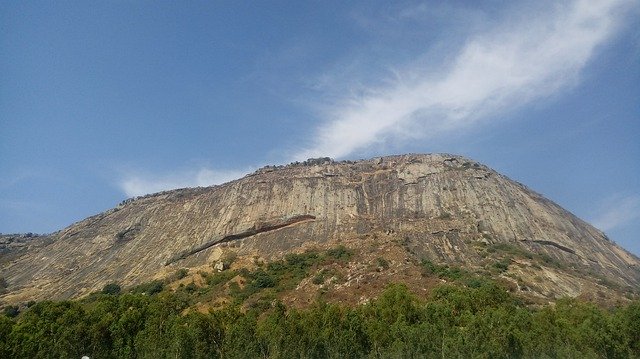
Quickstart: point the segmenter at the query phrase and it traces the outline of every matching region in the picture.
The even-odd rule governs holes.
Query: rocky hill
[[[283,166],[268,166],[237,180],[219,186],[174,190],[128,200],[111,210],[86,219],[49,236],[35,237],[3,237],[0,246],[0,260],[4,288],[0,300],[3,304],[21,303],[31,300],[76,298],[101,289],[109,282],[127,287],[170,276],[182,268],[196,268],[203,273],[220,264],[223,257],[233,255],[235,268],[255,266],[262,261],[276,260],[289,253],[300,253],[310,249],[326,249],[341,245],[355,253],[349,260],[332,269],[335,279],[331,285],[309,278],[285,295],[292,302],[308,300],[321,288],[336,300],[358,302],[376,295],[389,281],[405,282],[416,292],[427,290],[434,283],[420,275],[425,263],[456,266],[497,278],[521,295],[546,301],[563,296],[583,297],[607,300],[633,296],[640,286],[640,260],[611,241],[600,231],[540,195],[481,164],[459,156],[435,154],[390,156],[368,160],[335,162],[327,157]]]

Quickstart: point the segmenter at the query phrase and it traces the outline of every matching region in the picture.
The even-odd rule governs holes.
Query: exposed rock
[[[224,262],[220,261],[218,261],[213,267],[215,271],[220,272],[224,271],[226,269],[225,266]]]
[[[126,287],[169,275],[178,269],[209,265],[220,256],[220,247],[232,247],[241,262],[250,262],[253,257],[268,259],[278,258],[289,252],[344,243],[374,248],[379,241],[398,241],[406,251],[406,261],[398,257],[396,263],[412,263],[426,257],[435,262],[456,264],[471,268],[485,268],[487,261],[483,247],[505,244],[560,265],[520,261],[508,272],[521,278],[519,285],[540,296],[579,295],[603,278],[618,288],[638,288],[640,281],[640,260],[607,239],[603,233],[538,194],[482,165],[459,156],[435,154],[392,156],[370,160],[335,162],[327,157],[284,166],[269,166],[237,180],[218,186],[167,191],[124,201],[116,208],[81,221],[27,248],[0,253],[1,273],[8,285],[0,300],[10,303],[32,300],[78,297],[101,289],[105,284],[115,282]]]

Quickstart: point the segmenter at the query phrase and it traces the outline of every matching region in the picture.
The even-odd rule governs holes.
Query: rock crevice
[[[126,288],[171,274],[176,269],[167,265],[183,260],[180,265],[188,268],[207,265],[215,253],[208,256],[202,252],[224,243],[231,244],[239,257],[273,259],[304,248],[357,241],[366,236],[373,251],[379,248],[376,232],[393,238],[410,250],[414,260],[427,259],[475,269],[485,266],[483,248],[503,243],[528,251],[547,255],[562,263],[562,268],[575,268],[574,272],[557,272],[551,280],[556,281],[555,293],[570,295],[564,284],[576,273],[582,273],[585,281],[592,280],[594,273],[620,285],[638,288],[640,284],[640,260],[606,238],[603,233],[542,196],[483,165],[463,157],[447,154],[408,154],[365,160],[335,162],[325,157],[286,166],[270,166],[228,183],[204,188],[189,188],[163,192],[125,201],[116,208],[86,219],[48,236],[46,240],[0,242],[1,275],[8,282],[7,292],[0,295],[0,301],[11,303],[33,300],[74,298],[99,290],[107,283],[117,282]],[[542,273],[521,274],[522,278],[548,278]],[[528,243],[518,239],[538,239]]]
[[[316,217],[312,215],[297,215],[279,221],[263,222],[256,223],[253,227],[244,231],[238,233],[226,235],[206,242],[196,247],[180,253],[172,257],[165,262],[165,266],[186,258],[219,244],[242,239],[257,235],[257,234],[269,232],[305,222],[316,220]]]

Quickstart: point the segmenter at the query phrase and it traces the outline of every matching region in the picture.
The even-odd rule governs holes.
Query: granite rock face
[[[49,236],[31,248],[0,252],[2,274],[7,284],[0,300],[6,304],[32,300],[74,298],[99,290],[110,281],[130,286],[161,277],[178,269],[218,262],[222,247],[232,247],[240,257],[277,258],[288,252],[338,243],[356,243],[361,237],[375,245],[375,234],[398,238],[415,258],[428,258],[435,262],[479,268],[485,260],[478,249],[502,243],[563,265],[552,268],[544,265],[524,266],[516,273],[525,282],[536,280],[546,296],[579,295],[588,287],[604,280],[611,287],[637,289],[640,285],[640,260],[606,238],[603,233],[542,196],[483,165],[462,157],[444,154],[391,156],[368,160],[335,162],[325,157],[287,166],[268,166],[242,178],[219,186],[169,191],[125,201],[116,208],[86,219]]]

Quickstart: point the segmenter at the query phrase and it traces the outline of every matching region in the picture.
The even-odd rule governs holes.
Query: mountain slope
[[[495,275],[517,283],[518,289],[541,298],[587,295],[600,291],[620,293],[640,287],[640,261],[610,240],[601,232],[542,196],[482,165],[459,156],[435,154],[392,156],[368,160],[335,162],[328,159],[313,159],[300,164],[266,167],[242,178],[219,186],[169,191],[126,201],[114,209],[86,219],[48,237],[34,239],[32,248],[8,251],[0,257],[7,289],[0,299],[7,304],[35,299],[74,298],[100,289],[107,283],[116,282],[127,287],[168,275],[180,268],[209,266],[227,252],[234,252],[239,259],[236,265],[250,265],[258,259],[272,259],[313,247],[328,248],[339,243],[358,249],[364,262],[398,249],[392,259],[393,274],[380,280],[411,278],[411,263],[424,259],[479,270],[498,260],[507,258],[506,270]],[[351,279],[364,275],[354,263],[347,274]]]

